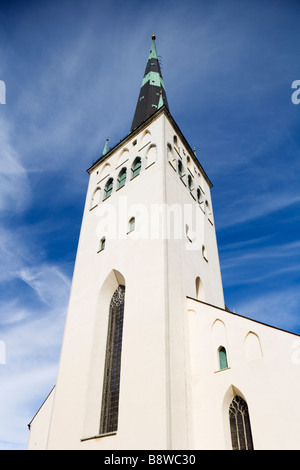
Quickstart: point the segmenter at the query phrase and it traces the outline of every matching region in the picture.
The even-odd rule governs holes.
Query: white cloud
[[[41,261],[30,236],[24,236],[18,231],[3,228],[0,234],[0,255],[1,259],[0,282],[1,289],[0,316],[0,340],[5,342],[6,356],[6,364],[0,366],[1,377],[0,398],[2,405],[0,409],[0,449],[15,449],[26,448],[28,436],[27,425],[55,383],[60,349],[68,303],[71,282],[60,266],[56,263]],[[9,283],[18,283],[21,279],[31,290],[31,295],[26,297],[26,302],[22,296],[22,290],[18,288],[14,289],[14,295],[12,299],[10,289],[6,295],[5,286]]]
[[[20,278],[30,286],[37,294],[41,301],[49,305],[60,305],[62,300],[66,299],[66,292],[69,293],[70,287],[70,281],[56,266],[46,265],[40,265],[33,268],[24,268],[19,271]]]
[[[58,365],[58,361],[67,309],[70,282],[57,266],[37,266],[31,270],[27,269],[22,271],[22,278],[32,287],[39,300],[43,302],[44,308],[41,308],[39,314],[33,314],[29,302],[24,306],[21,299],[2,301],[1,310],[5,312],[5,316],[1,331],[1,340],[5,342],[6,348],[6,364],[0,366],[2,377],[0,392],[0,400],[2,404],[0,411],[0,449],[11,448],[25,448],[28,436],[27,425],[55,383]]]
[[[217,219],[217,228],[220,229],[228,228],[240,224],[255,220],[271,214],[277,211],[287,209],[299,203],[300,201],[300,196],[295,193],[285,194],[279,190],[266,197],[266,193],[256,192],[248,192],[247,189],[241,198],[237,199],[234,197],[231,198],[229,193],[227,194],[226,201],[224,204],[226,211],[220,212]]]
[[[21,159],[13,144],[13,133],[4,117],[0,115],[0,158],[1,162],[0,169],[0,211],[8,211],[12,213],[16,211],[21,211],[29,205],[31,194],[28,177],[26,170],[22,164]]]

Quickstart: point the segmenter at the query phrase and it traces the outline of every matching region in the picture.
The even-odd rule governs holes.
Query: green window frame
[[[139,175],[141,170],[141,158],[137,156],[133,163],[131,168],[132,172],[132,178],[133,178]]]
[[[105,248],[106,239],[107,238],[103,237],[100,242],[100,247],[99,251],[103,251]]]
[[[118,189],[124,186],[126,182],[127,174],[127,170],[126,168],[122,168],[122,169],[119,174],[118,179]]]
[[[107,182],[104,188],[104,195],[103,200],[104,200],[110,196],[112,192],[113,188],[113,178],[110,178]]]
[[[129,232],[130,232],[134,231],[135,227],[135,219],[133,216],[129,221]]]
[[[228,367],[227,355],[225,347],[221,346],[218,351],[219,359],[219,366],[220,370],[227,369]]]

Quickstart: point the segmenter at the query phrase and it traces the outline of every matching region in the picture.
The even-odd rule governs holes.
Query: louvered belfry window
[[[229,410],[229,415],[231,435],[232,445],[233,450],[252,450],[254,449],[253,445],[250,421],[247,403],[239,396],[235,396],[230,405]]]
[[[110,302],[108,330],[106,352],[103,387],[101,416],[100,425],[100,434],[112,433],[117,431],[118,425],[119,398],[120,384],[121,357],[123,324],[125,293],[125,286],[121,285],[115,291]]]

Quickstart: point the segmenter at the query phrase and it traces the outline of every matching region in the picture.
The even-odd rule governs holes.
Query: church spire
[[[148,118],[159,108],[164,104],[168,109],[168,105],[166,93],[159,62],[155,42],[156,37],[153,33],[152,38],[152,43],[141,87],[135,112],[130,131],[132,131]]]

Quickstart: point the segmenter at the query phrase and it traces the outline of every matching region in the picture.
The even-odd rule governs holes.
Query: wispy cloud
[[[33,290],[40,305],[38,310],[28,302],[24,305],[21,297],[14,300],[1,298],[1,338],[6,344],[6,364],[0,366],[2,379],[0,390],[0,399],[3,405],[0,411],[0,421],[6,425],[0,428],[0,449],[10,448],[14,445],[19,448],[26,446],[28,435],[27,425],[56,381],[57,366],[68,302],[70,282],[57,266],[37,266],[33,269],[24,268],[19,274]]]
[[[0,140],[1,144],[0,149],[0,158],[1,162],[0,169],[0,212],[7,211],[11,213],[24,210],[30,202],[31,196],[31,192],[28,177],[26,170],[22,164],[21,158],[13,144],[13,131],[4,117],[0,115]]]
[[[239,312],[270,323],[274,321],[290,326],[297,325],[296,314],[299,297],[294,287],[298,263],[299,247],[294,233],[275,244],[270,232],[281,226],[280,218],[272,217],[272,227],[261,227],[261,222],[272,214],[290,213],[296,220],[299,203],[299,116],[290,101],[290,82],[299,78],[296,58],[299,41],[298,8],[276,2],[271,11],[268,2],[210,1],[158,1],[148,2],[88,2],[62,0],[59,4],[50,1],[34,2],[27,9],[20,1],[14,9],[1,3],[0,14],[4,27],[0,32],[1,76],[7,83],[7,105],[0,107],[0,218],[0,338],[7,343],[7,364],[2,366],[0,425],[0,448],[25,447],[27,438],[26,425],[54,383],[70,284],[66,263],[73,263],[87,180],[85,170],[101,153],[107,135],[112,146],[129,132],[145,65],[152,32],[157,34],[158,53],[162,56],[164,78],[171,112],[192,147],[196,145],[198,157],[214,183],[213,198],[215,221],[222,240],[220,247],[224,284],[234,296],[234,306]],[[268,284],[262,291],[262,281]],[[284,304],[285,316],[280,316]]]
[[[300,326],[299,308],[300,302],[300,294],[298,288],[290,288],[289,290],[285,289],[274,292],[267,291],[258,297],[253,299],[249,298],[236,303],[236,312],[240,314],[267,324],[290,331],[297,331]]]

